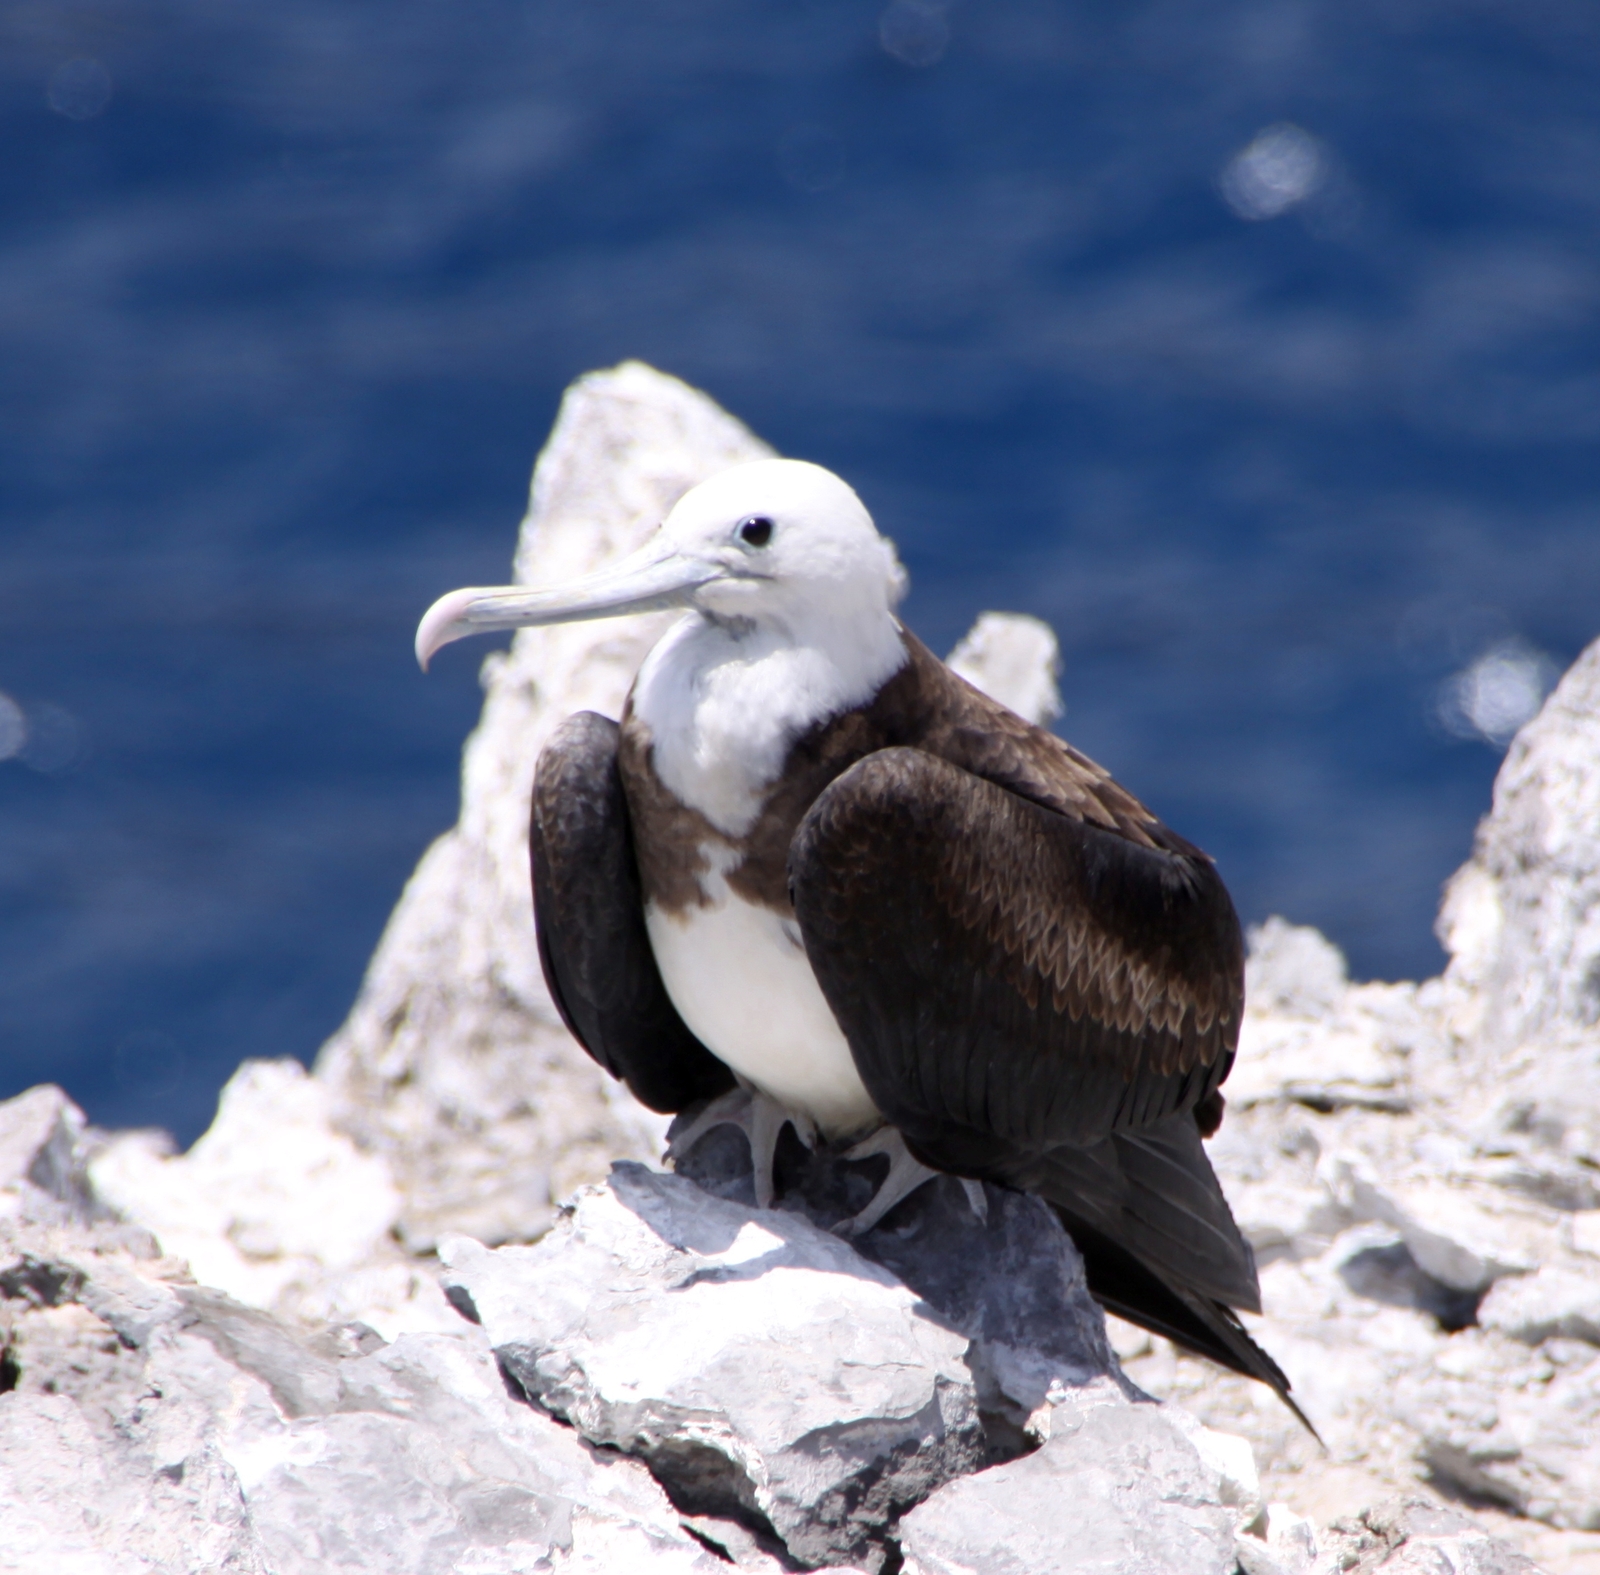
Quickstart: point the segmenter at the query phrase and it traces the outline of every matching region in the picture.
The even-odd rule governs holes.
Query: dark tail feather
[[[1270,1356],[1252,1339],[1230,1307],[1209,1298],[1178,1289],[1104,1233],[1057,1203],[1052,1205],[1083,1257],[1090,1292],[1110,1311],[1232,1371],[1267,1385],[1320,1444],[1320,1435],[1291,1396],[1289,1380]]]

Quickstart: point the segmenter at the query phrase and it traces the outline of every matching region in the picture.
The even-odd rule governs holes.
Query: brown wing
[[[794,834],[789,863],[792,899],[810,960],[874,1102],[940,1168],[998,1176],[997,1162],[1066,1145],[1088,1147],[1115,1131],[1146,1127],[1209,1098],[1231,1066],[1242,1006],[1242,944],[1234,908],[1210,861],[1150,818],[1141,837],[1044,805],[921,749],[890,748],[862,759],[823,791]]]

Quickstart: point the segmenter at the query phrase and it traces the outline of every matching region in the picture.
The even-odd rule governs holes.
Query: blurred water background
[[[855,483],[913,572],[908,621],[943,650],[988,606],[1038,613],[1062,636],[1066,733],[1218,859],[1247,921],[1278,912],[1325,928],[1363,976],[1426,976],[1442,961],[1430,931],[1440,883],[1465,855],[1507,737],[1600,624],[1600,11],[1588,0],[275,0],[2,0],[0,50],[0,1095],[52,1078],[105,1124],[162,1123],[187,1142],[209,1121],[217,1088],[243,1055],[311,1055],[340,1020],[399,887],[429,840],[454,820],[458,747],[477,714],[480,644],[450,650],[425,681],[409,655],[416,617],[445,588],[504,578],[533,455],[572,376],[635,355],[704,387],[784,452],[828,463]]]

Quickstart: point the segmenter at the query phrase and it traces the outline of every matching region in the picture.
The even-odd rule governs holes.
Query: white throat
[[[653,766],[666,788],[730,839],[742,837],[756,821],[768,788],[782,770],[793,742],[810,727],[871,699],[908,658],[897,620],[886,609],[868,618],[831,619],[812,629],[791,632],[766,625],[689,613],[652,648],[636,679],[632,699],[635,714],[648,726],[654,745]]]

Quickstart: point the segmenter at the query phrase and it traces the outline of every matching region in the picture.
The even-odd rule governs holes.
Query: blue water
[[[424,680],[408,653],[416,616],[443,589],[504,577],[532,457],[572,376],[635,355],[704,387],[783,451],[823,461],[855,482],[913,571],[907,620],[942,649],[986,606],[1035,611],[1062,635],[1066,733],[1218,859],[1247,920],[1279,911],[1336,937],[1358,975],[1423,976],[1441,962],[1430,928],[1440,883],[1466,854],[1501,752],[1440,700],[1484,651],[1511,649],[1524,675],[1560,670],[1600,628],[1600,13],[1589,0],[1172,0],[1168,3],[510,0],[4,0],[0,8],[0,685],[0,746],[0,1095],[50,1077],[106,1124],[160,1123],[191,1139],[241,1056],[313,1053],[342,1018],[397,890],[430,839],[454,820],[458,747],[477,713],[476,650],[452,648]]]

